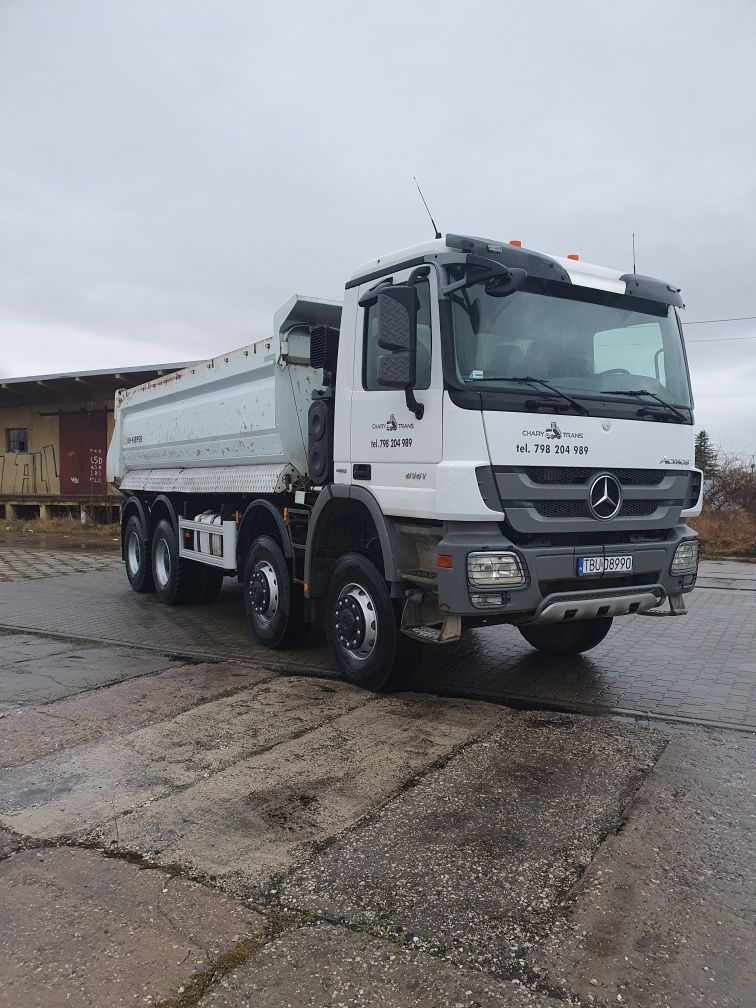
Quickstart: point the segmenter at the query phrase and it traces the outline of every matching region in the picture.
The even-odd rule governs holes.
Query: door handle
[[[369,481],[371,478],[371,464],[353,464],[353,479],[358,480]]]

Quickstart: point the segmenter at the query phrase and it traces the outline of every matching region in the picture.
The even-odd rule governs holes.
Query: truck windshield
[[[520,387],[510,379],[524,375],[543,380],[577,398],[621,398],[617,391],[638,392],[645,390],[676,406],[690,407],[691,403],[686,363],[675,309],[656,302],[553,281],[529,279],[522,289],[502,298],[486,293],[485,283],[473,284],[451,294],[456,382],[510,393]]]

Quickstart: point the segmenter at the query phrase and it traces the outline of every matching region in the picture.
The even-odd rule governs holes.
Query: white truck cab
[[[417,659],[420,646],[457,640],[467,626],[512,623],[533,646],[551,653],[584,651],[603,640],[615,616],[684,614],[683,595],[696,584],[698,539],[684,519],[699,513],[703,476],[693,465],[693,406],[680,319],[681,292],[666,282],[534,252],[512,244],[452,234],[366,263],[346,284],[344,304],[295,296],[275,315],[273,335],[240,350],[117,396],[115,429],[108,460],[110,477],[127,497],[123,511],[124,556],[132,588],[155,591],[167,603],[214,596],[226,574],[244,582],[247,616],[256,639],[274,648],[291,644],[310,621],[322,622],[336,663],[347,678],[374,689],[395,686]]]

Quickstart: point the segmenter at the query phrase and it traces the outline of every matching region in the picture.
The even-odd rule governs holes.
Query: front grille
[[[576,500],[541,500],[528,502],[527,506],[532,507],[540,516],[553,518],[594,519],[586,501]],[[678,500],[629,499],[624,501],[616,519],[632,517],[647,517],[654,513],[658,508],[667,507],[682,507],[684,501]]]
[[[591,477],[602,471],[611,472],[623,486],[659,486],[667,473],[665,470],[630,469],[598,470],[593,468],[577,467],[526,467],[524,471],[532,482],[541,485],[585,485]]]

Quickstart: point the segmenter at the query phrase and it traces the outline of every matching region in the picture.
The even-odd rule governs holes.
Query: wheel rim
[[[133,577],[137,575],[141,566],[142,549],[139,537],[135,530],[130,533],[127,545],[127,562],[129,571]]]
[[[167,585],[170,578],[171,570],[171,562],[170,551],[167,542],[161,538],[156,542],[155,559],[155,574],[159,584],[163,587]]]
[[[341,646],[354,660],[365,661],[370,657],[375,649],[378,633],[377,615],[374,601],[364,587],[355,583],[349,583],[340,592],[336,604],[333,617],[335,636]]]
[[[259,561],[255,566],[248,588],[250,610],[261,623],[270,624],[279,610],[279,583],[274,567],[267,561]]]

